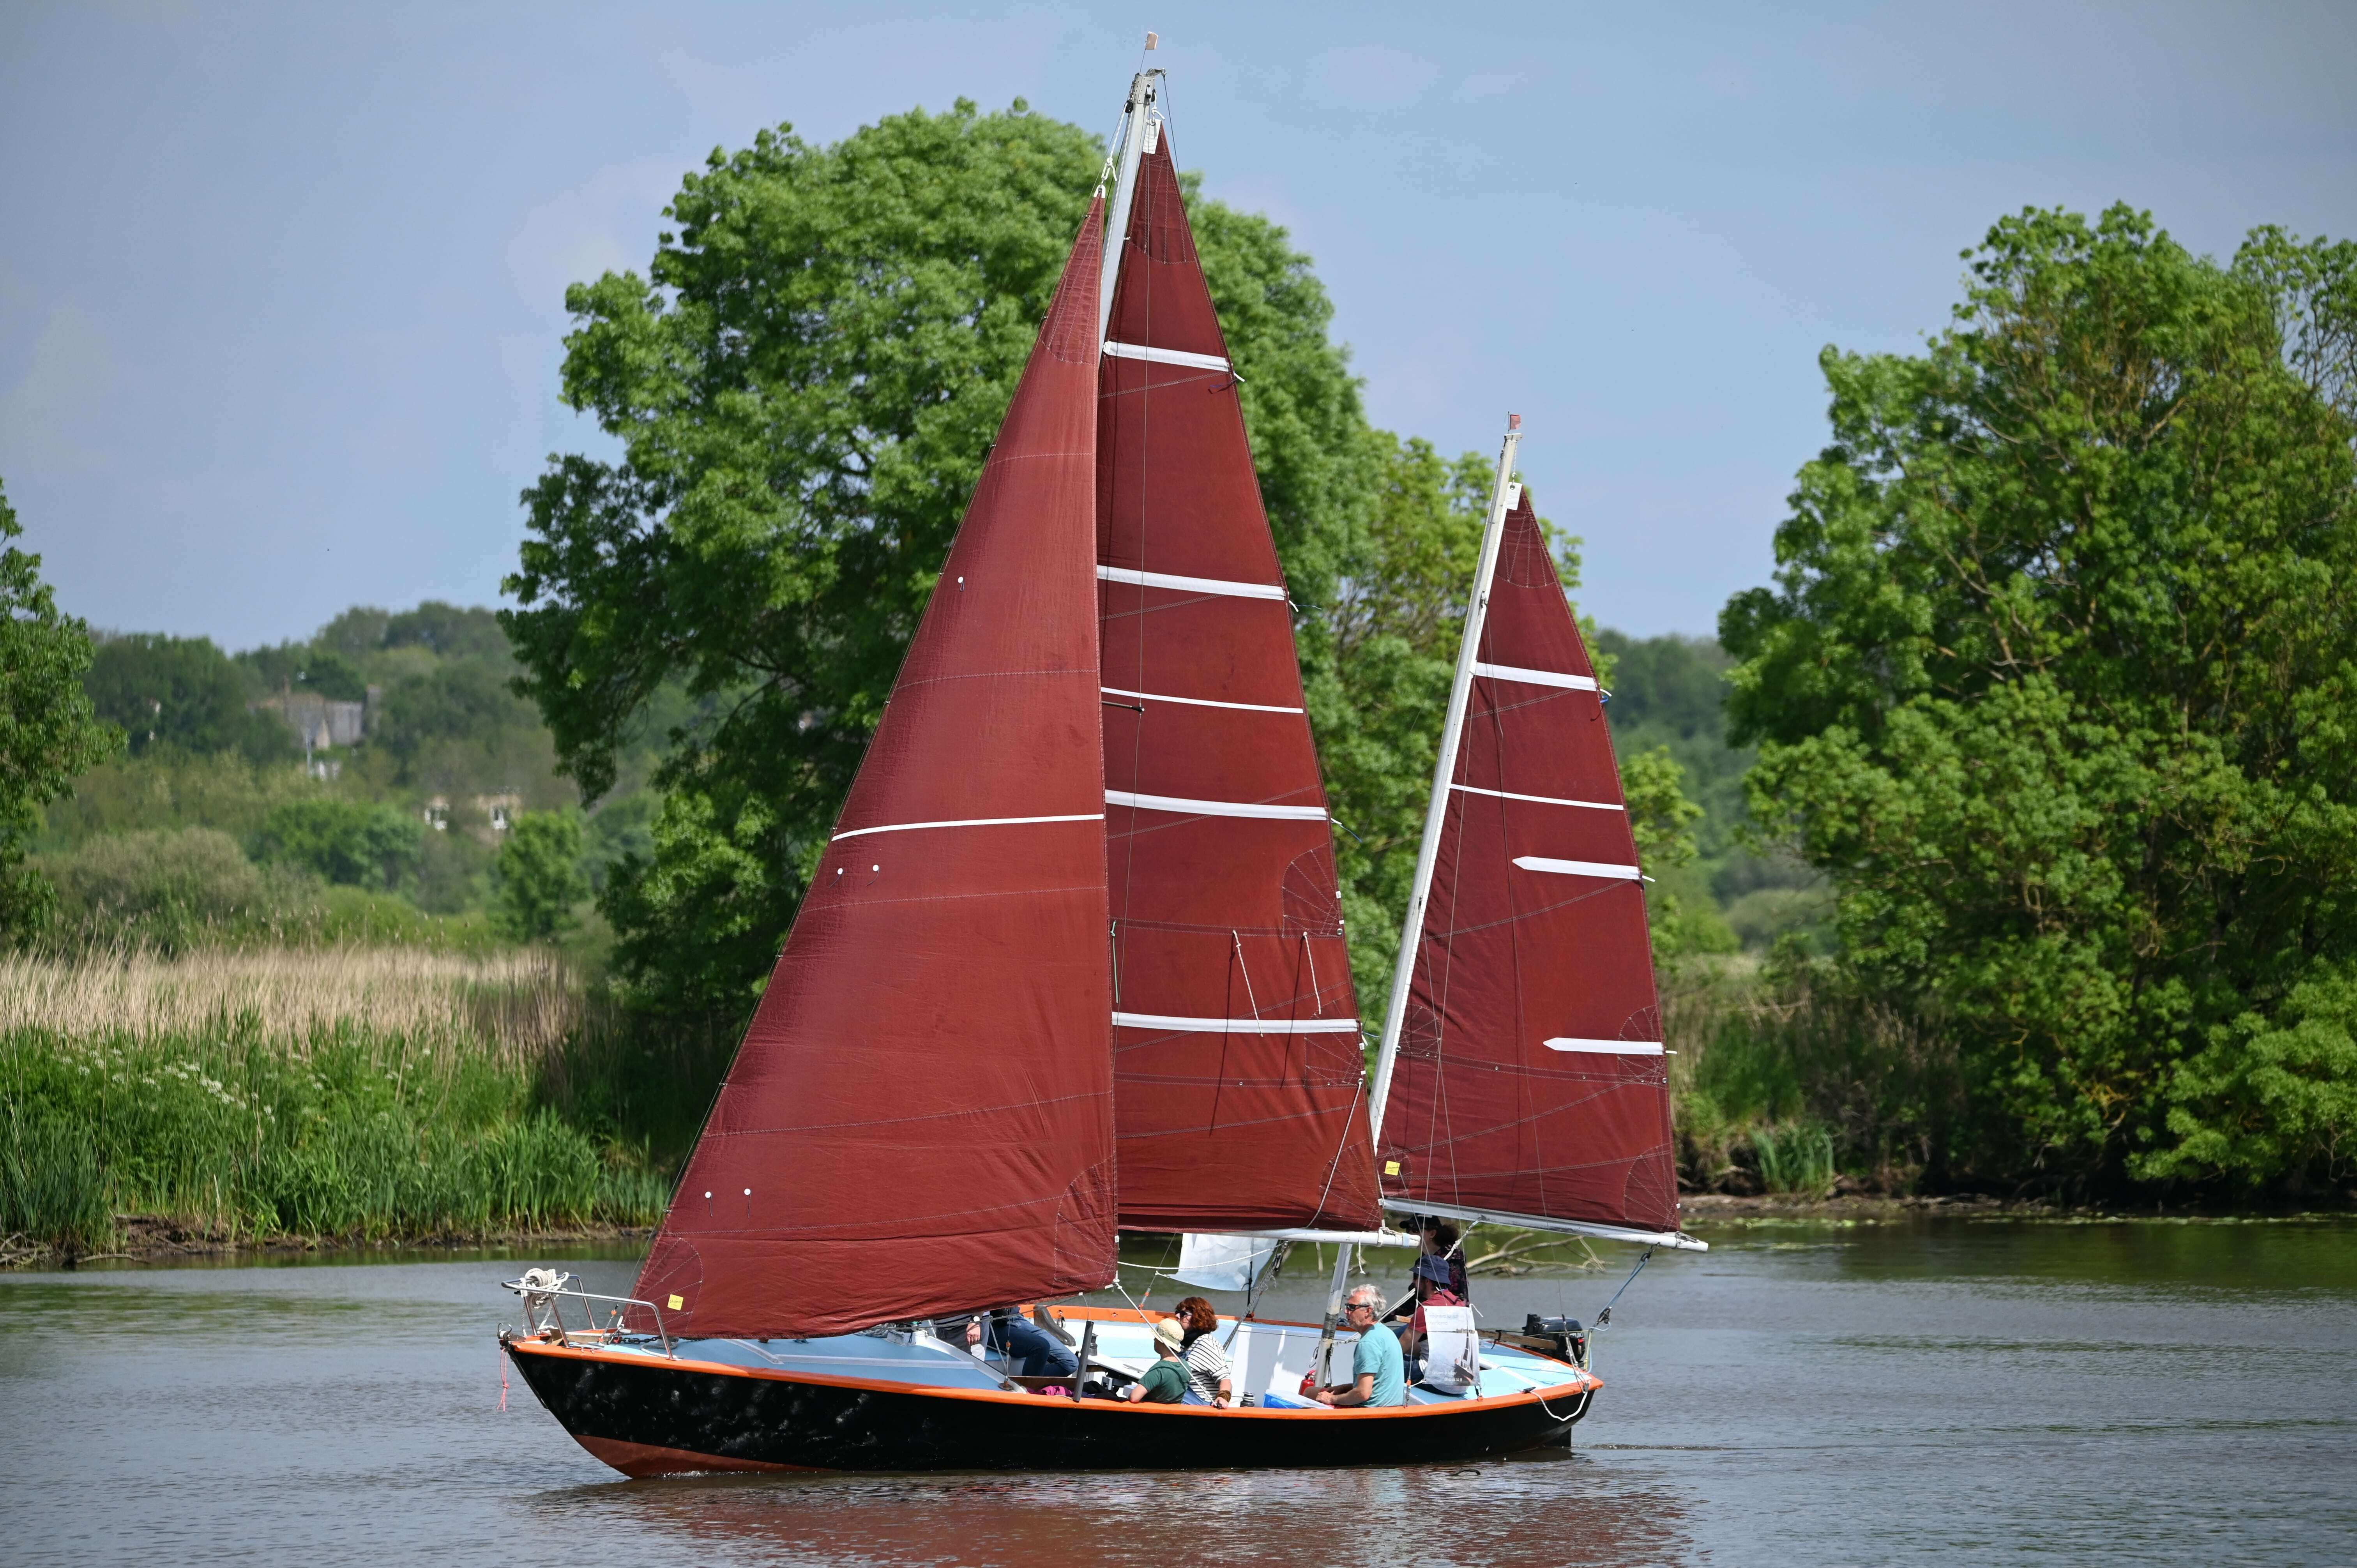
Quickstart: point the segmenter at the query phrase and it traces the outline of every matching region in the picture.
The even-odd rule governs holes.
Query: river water
[[[505,1396],[491,1333],[515,1308],[495,1283],[516,1266],[495,1259],[0,1274],[0,1561],[27,1564],[260,1563],[970,1564],[1013,1563],[1527,1564],[2027,1563],[2357,1563],[2357,1226],[2344,1221],[2060,1223],[1944,1220],[1879,1226],[1795,1225],[1715,1230],[1709,1255],[1660,1256],[1628,1292],[1595,1357],[1608,1385],[1568,1455],[1389,1471],[622,1480],[579,1451],[511,1376]],[[1592,1317],[1620,1273],[1477,1281],[1476,1299],[1491,1323],[1535,1310]],[[1323,1291],[1305,1278],[1282,1290],[1271,1316],[1314,1316]],[[628,1259],[574,1263],[598,1289],[626,1288]]]

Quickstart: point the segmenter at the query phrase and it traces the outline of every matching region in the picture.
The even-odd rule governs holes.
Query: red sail
[[[1101,371],[1097,559],[1103,620],[1108,872],[1114,967],[1114,1067],[1122,1225],[1141,1230],[1226,1230],[1314,1226],[1372,1229],[1379,1220],[1364,1097],[1362,1053],[1320,775],[1306,714],[1288,605],[1219,324],[1196,252],[1166,138],[1143,156]]]
[[[877,730],[767,990],[640,1277],[638,1294],[660,1305],[673,1333],[701,1337],[814,1336],[1105,1285],[1114,1277],[1114,1195],[1097,626],[1092,568],[1096,443],[1094,374],[1101,213],[1092,206]]]
[[[1382,1132],[1384,1197],[1390,1202],[1674,1232],[1678,1213],[1663,1037],[1636,852],[1592,668],[1526,492],[1507,519]]]

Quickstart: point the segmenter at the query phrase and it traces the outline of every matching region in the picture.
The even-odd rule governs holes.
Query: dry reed
[[[578,977],[553,954],[528,950],[477,957],[411,948],[204,950],[168,958],[140,949],[61,960],[22,953],[0,955],[0,1033],[31,1028],[79,1038],[120,1034],[149,1039],[243,1024],[270,1040],[294,1043],[346,1025],[387,1036],[466,1037],[519,1057],[537,1059],[554,1052],[584,1021],[590,1007]]]

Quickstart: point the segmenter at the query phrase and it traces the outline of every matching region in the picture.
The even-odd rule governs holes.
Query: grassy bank
[[[223,1242],[411,1239],[650,1224],[661,1212],[671,1166],[691,1135],[717,1067],[712,1042],[645,1038],[588,996],[577,977],[552,956],[524,951],[484,958],[408,949],[210,950],[166,960],[141,951],[72,959],[0,958],[0,1231],[20,1253],[37,1249],[70,1255],[109,1251],[130,1217],[145,1217]]]

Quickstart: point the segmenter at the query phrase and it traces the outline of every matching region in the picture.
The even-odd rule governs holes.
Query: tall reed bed
[[[1887,1192],[1950,1180],[1944,1159],[1948,1138],[1965,1108],[1954,1058],[1947,1044],[1918,1020],[1842,984],[1831,968],[1789,954],[1765,963],[1748,958],[1688,960],[1663,973],[1663,1028],[1674,1056],[1670,1069],[1684,1178],[1701,1188],[1820,1196],[1846,1172]]]
[[[302,1238],[387,1239],[651,1223],[668,1188],[643,1137],[634,1144],[613,1105],[630,1103],[632,1091],[587,1084],[584,1060],[629,1072],[640,1054],[611,1043],[619,1027],[555,959],[528,952],[478,959],[411,950],[228,950],[165,959],[136,951],[64,960],[0,958],[0,1231],[70,1252],[104,1250],[124,1216],[148,1216],[227,1240]]]

